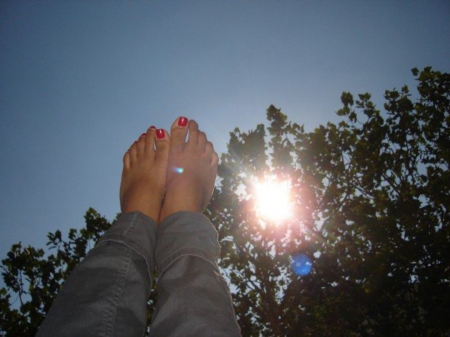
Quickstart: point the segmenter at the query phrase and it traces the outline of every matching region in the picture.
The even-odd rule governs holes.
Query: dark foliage
[[[221,265],[231,284],[236,312],[245,336],[447,336],[450,329],[450,277],[450,175],[449,171],[450,151],[450,75],[427,68],[422,71],[412,69],[418,81],[418,92],[415,100],[406,86],[398,90],[386,91],[384,111],[377,110],[369,94],[362,94],[355,98],[348,92],[341,96],[343,107],[336,113],[343,118],[338,124],[321,125],[312,132],[305,132],[302,126],[288,121],[287,117],[272,105],[267,111],[268,127],[261,125],[246,133],[236,129],[231,135],[227,153],[222,155],[220,168],[221,186],[214,196],[212,211],[213,223],[218,224],[223,249]],[[273,223],[259,219],[254,211],[253,178],[268,175],[291,180],[295,215],[289,220]],[[308,276],[299,277],[290,270],[291,258],[300,252],[313,259],[313,270]]]

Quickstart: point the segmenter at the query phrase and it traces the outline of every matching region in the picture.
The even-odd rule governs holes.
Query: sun
[[[262,219],[272,222],[279,222],[287,219],[292,216],[292,203],[290,195],[291,193],[291,184],[289,180],[279,180],[275,177],[271,176],[272,177],[267,177],[262,181],[255,182],[254,187],[255,204],[257,215]]]

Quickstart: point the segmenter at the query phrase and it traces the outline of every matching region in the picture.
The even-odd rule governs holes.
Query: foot
[[[125,154],[123,160],[123,166],[122,179],[120,189],[120,200],[122,213],[139,211],[158,222],[158,219],[165,190],[167,166],[169,151],[170,137],[166,131],[162,129],[157,130],[151,126],[130,148]]]
[[[186,118],[180,117],[172,125],[167,175],[166,192],[164,203],[161,212],[160,221],[164,220],[167,216],[180,211],[202,212],[209,203],[214,187],[219,158],[213,147],[212,143],[208,141],[204,132],[199,131],[197,123],[192,120],[188,122]],[[186,143],[186,137],[189,132],[188,140]]]

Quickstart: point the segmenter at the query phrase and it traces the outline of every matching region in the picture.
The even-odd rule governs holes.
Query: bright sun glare
[[[277,222],[285,220],[292,215],[292,204],[290,196],[291,185],[289,180],[280,181],[273,177],[268,177],[263,181],[255,182],[255,188],[256,210],[259,217],[272,222]]]

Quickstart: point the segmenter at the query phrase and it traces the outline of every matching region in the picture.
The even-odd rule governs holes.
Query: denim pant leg
[[[146,304],[151,287],[154,264],[154,250],[156,239],[156,222],[138,212],[134,212],[122,215],[100,240],[99,243],[73,271],[63,286],[45,320],[38,332],[37,337],[52,336],[88,337],[93,336],[143,336],[146,326]]]
[[[186,212],[178,212],[165,219],[158,229],[158,238],[155,256],[158,272],[158,300],[151,328],[151,337],[180,336],[228,336],[240,336],[240,330],[236,320],[228,287],[220,274],[216,261],[220,253],[217,232],[207,218],[200,213]]]

